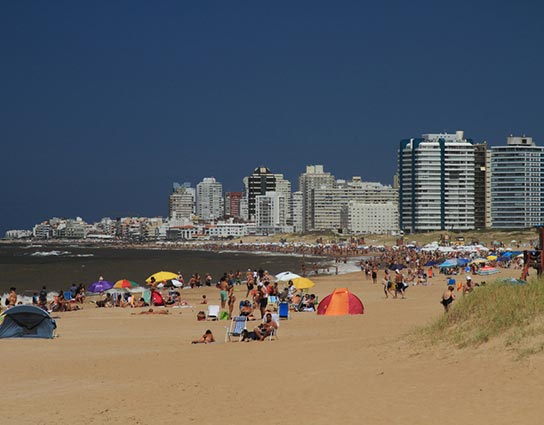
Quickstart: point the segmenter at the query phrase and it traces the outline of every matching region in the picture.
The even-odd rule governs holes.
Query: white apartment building
[[[196,212],[199,218],[208,221],[217,220],[223,216],[222,184],[216,181],[213,177],[203,178],[203,181],[197,184],[196,191]]]
[[[464,131],[458,131],[454,134],[424,134],[422,138],[401,140],[398,155],[399,195],[399,225],[401,229],[411,232],[442,230],[464,230],[473,229],[475,221],[474,180],[475,173],[474,164],[474,147],[472,141],[464,138]]]
[[[490,215],[491,227],[495,228],[512,229],[528,228],[544,224],[544,175],[543,171],[544,159],[544,148],[536,145],[531,137],[519,137],[509,136],[506,146],[493,146],[488,152],[488,166],[491,170],[489,178],[488,203],[490,207]]]
[[[313,165],[309,166],[306,166],[306,172],[299,176],[299,190],[302,194],[303,198],[302,212],[303,216],[303,227],[302,232],[317,229],[313,220],[314,216],[314,205],[313,200],[314,196],[313,191],[316,189],[333,189],[335,182],[335,177],[328,172],[325,172],[323,165]]]
[[[355,177],[350,181],[338,180],[333,188],[326,188],[314,189],[312,194],[313,218],[312,216],[313,228],[316,230],[347,230],[348,226],[347,211],[348,205],[350,201],[356,201],[366,203],[379,203],[392,202],[397,204],[397,191],[390,186],[386,186],[379,183],[367,182],[362,182],[360,177]]]
[[[288,203],[288,199],[285,193],[272,191],[265,194],[256,196],[255,201],[255,205],[256,209],[255,214],[255,220],[256,232],[259,234],[271,234],[288,232],[292,232],[292,226],[288,225],[288,216],[289,212]]]
[[[293,232],[298,233],[303,232],[304,225],[303,206],[303,193],[299,191],[292,193],[292,218]]]
[[[386,234],[398,231],[398,203],[389,201],[382,203],[377,203],[349,200],[346,210],[347,218],[347,228],[350,233],[361,234]]]
[[[190,220],[194,212],[194,203],[195,201],[194,194],[185,187],[178,186],[174,188],[174,192],[170,195],[169,200],[169,218],[176,220]]]
[[[211,238],[236,238],[245,236],[249,234],[248,229],[248,225],[245,223],[218,223],[212,226],[209,226],[208,233]]]

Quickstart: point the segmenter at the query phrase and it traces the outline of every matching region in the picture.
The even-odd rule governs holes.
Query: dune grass
[[[426,340],[432,343],[445,343],[460,348],[480,346],[494,338],[502,338],[504,346],[517,352],[520,356],[529,355],[544,351],[544,280],[536,281],[523,285],[515,285],[500,283],[489,283],[485,286],[476,288],[472,293],[464,297],[459,296],[453,305],[449,312],[417,332]]]

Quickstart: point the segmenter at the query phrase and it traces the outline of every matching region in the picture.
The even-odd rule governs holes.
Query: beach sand
[[[81,311],[57,314],[58,338],[51,340],[1,340],[0,359],[2,366],[0,416],[5,423],[24,424],[253,424],[494,424],[541,424],[544,406],[540,399],[544,391],[544,356],[539,354],[520,361],[502,345],[490,343],[482,347],[459,350],[445,346],[428,348],[408,342],[407,334],[444,313],[439,301],[445,286],[445,276],[433,277],[431,287],[409,287],[406,300],[384,298],[381,284],[374,285],[359,272],[346,275],[317,278],[313,292],[321,299],[337,287],[347,287],[364,301],[365,314],[357,316],[325,317],[310,313],[294,313],[291,320],[281,322],[278,340],[244,343],[223,343],[227,321],[197,322],[198,303],[205,292],[211,304],[218,303],[220,293],[214,288],[183,290],[183,296],[193,302],[193,308],[169,309],[170,315],[132,315],[138,309],[98,309],[89,304]],[[202,335],[207,328],[213,331],[218,343],[191,345],[190,341]],[[237,302],[245,296],[245,287],[236,287]],[[491,281],[494,276],[475,279]],[[520,271],[512,271],[512,275],[519,277]]]

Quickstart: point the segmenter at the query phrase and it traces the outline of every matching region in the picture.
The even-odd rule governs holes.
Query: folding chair
[[[231,319],[230,327],[227,327],[226,330],[225,342],[232,341],[231,337],[237,337],[239,342],[242,337],[242,332],[246,329],[247,317],[245,316],[237,316]]]
[[[278,309],[278,297],[276,296],[270,295],[268,298],[267,309],[270,308],[277,312]]]
[[[289,319],[289,303],[287,302],[280,302],[279,305],[278,311],[278,315],[279,319]]]
[[[210,320],[218,320],[219,318],[220,306],[218,305],[208,305],[207,319]]]

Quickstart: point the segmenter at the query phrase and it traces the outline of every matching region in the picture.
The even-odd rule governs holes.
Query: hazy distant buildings
[[[196,197],[196,213],[199,218],[206,221],[211,221],[219,219],[223,216],[222,199],[222,184],[216,181],[213,177],[203,178],[203,181],[197,184],[196,189],[197,196]]]
[[[300,175],[299,180],[299,190],[302,194],[302,198],[303,202],[302,207],[303,223],[303,227],[302,231],[307,231],[316,229],[314,221],[314,189],[333,189],[335,182],[335,177],[328,172],[324,172],[323,165],[313,165],[311,166],[306,166],[306,172]]]
[[[465,139],[462,130],[452,134],[425,134],[422,138],[401,140],[398,155],[400,229],[413,232],[440,230],[466,230],[475,228],[475,152],[472,141]]]
[[[489,192],[489,197],[491,224],[493,228],[511,229],[532,227],[544,224],[544,186],[543,182],[544,148],[535,145],[531,137],[507,137],[507,145],[491,147],[489,154],[489,165],[491,170]]]

